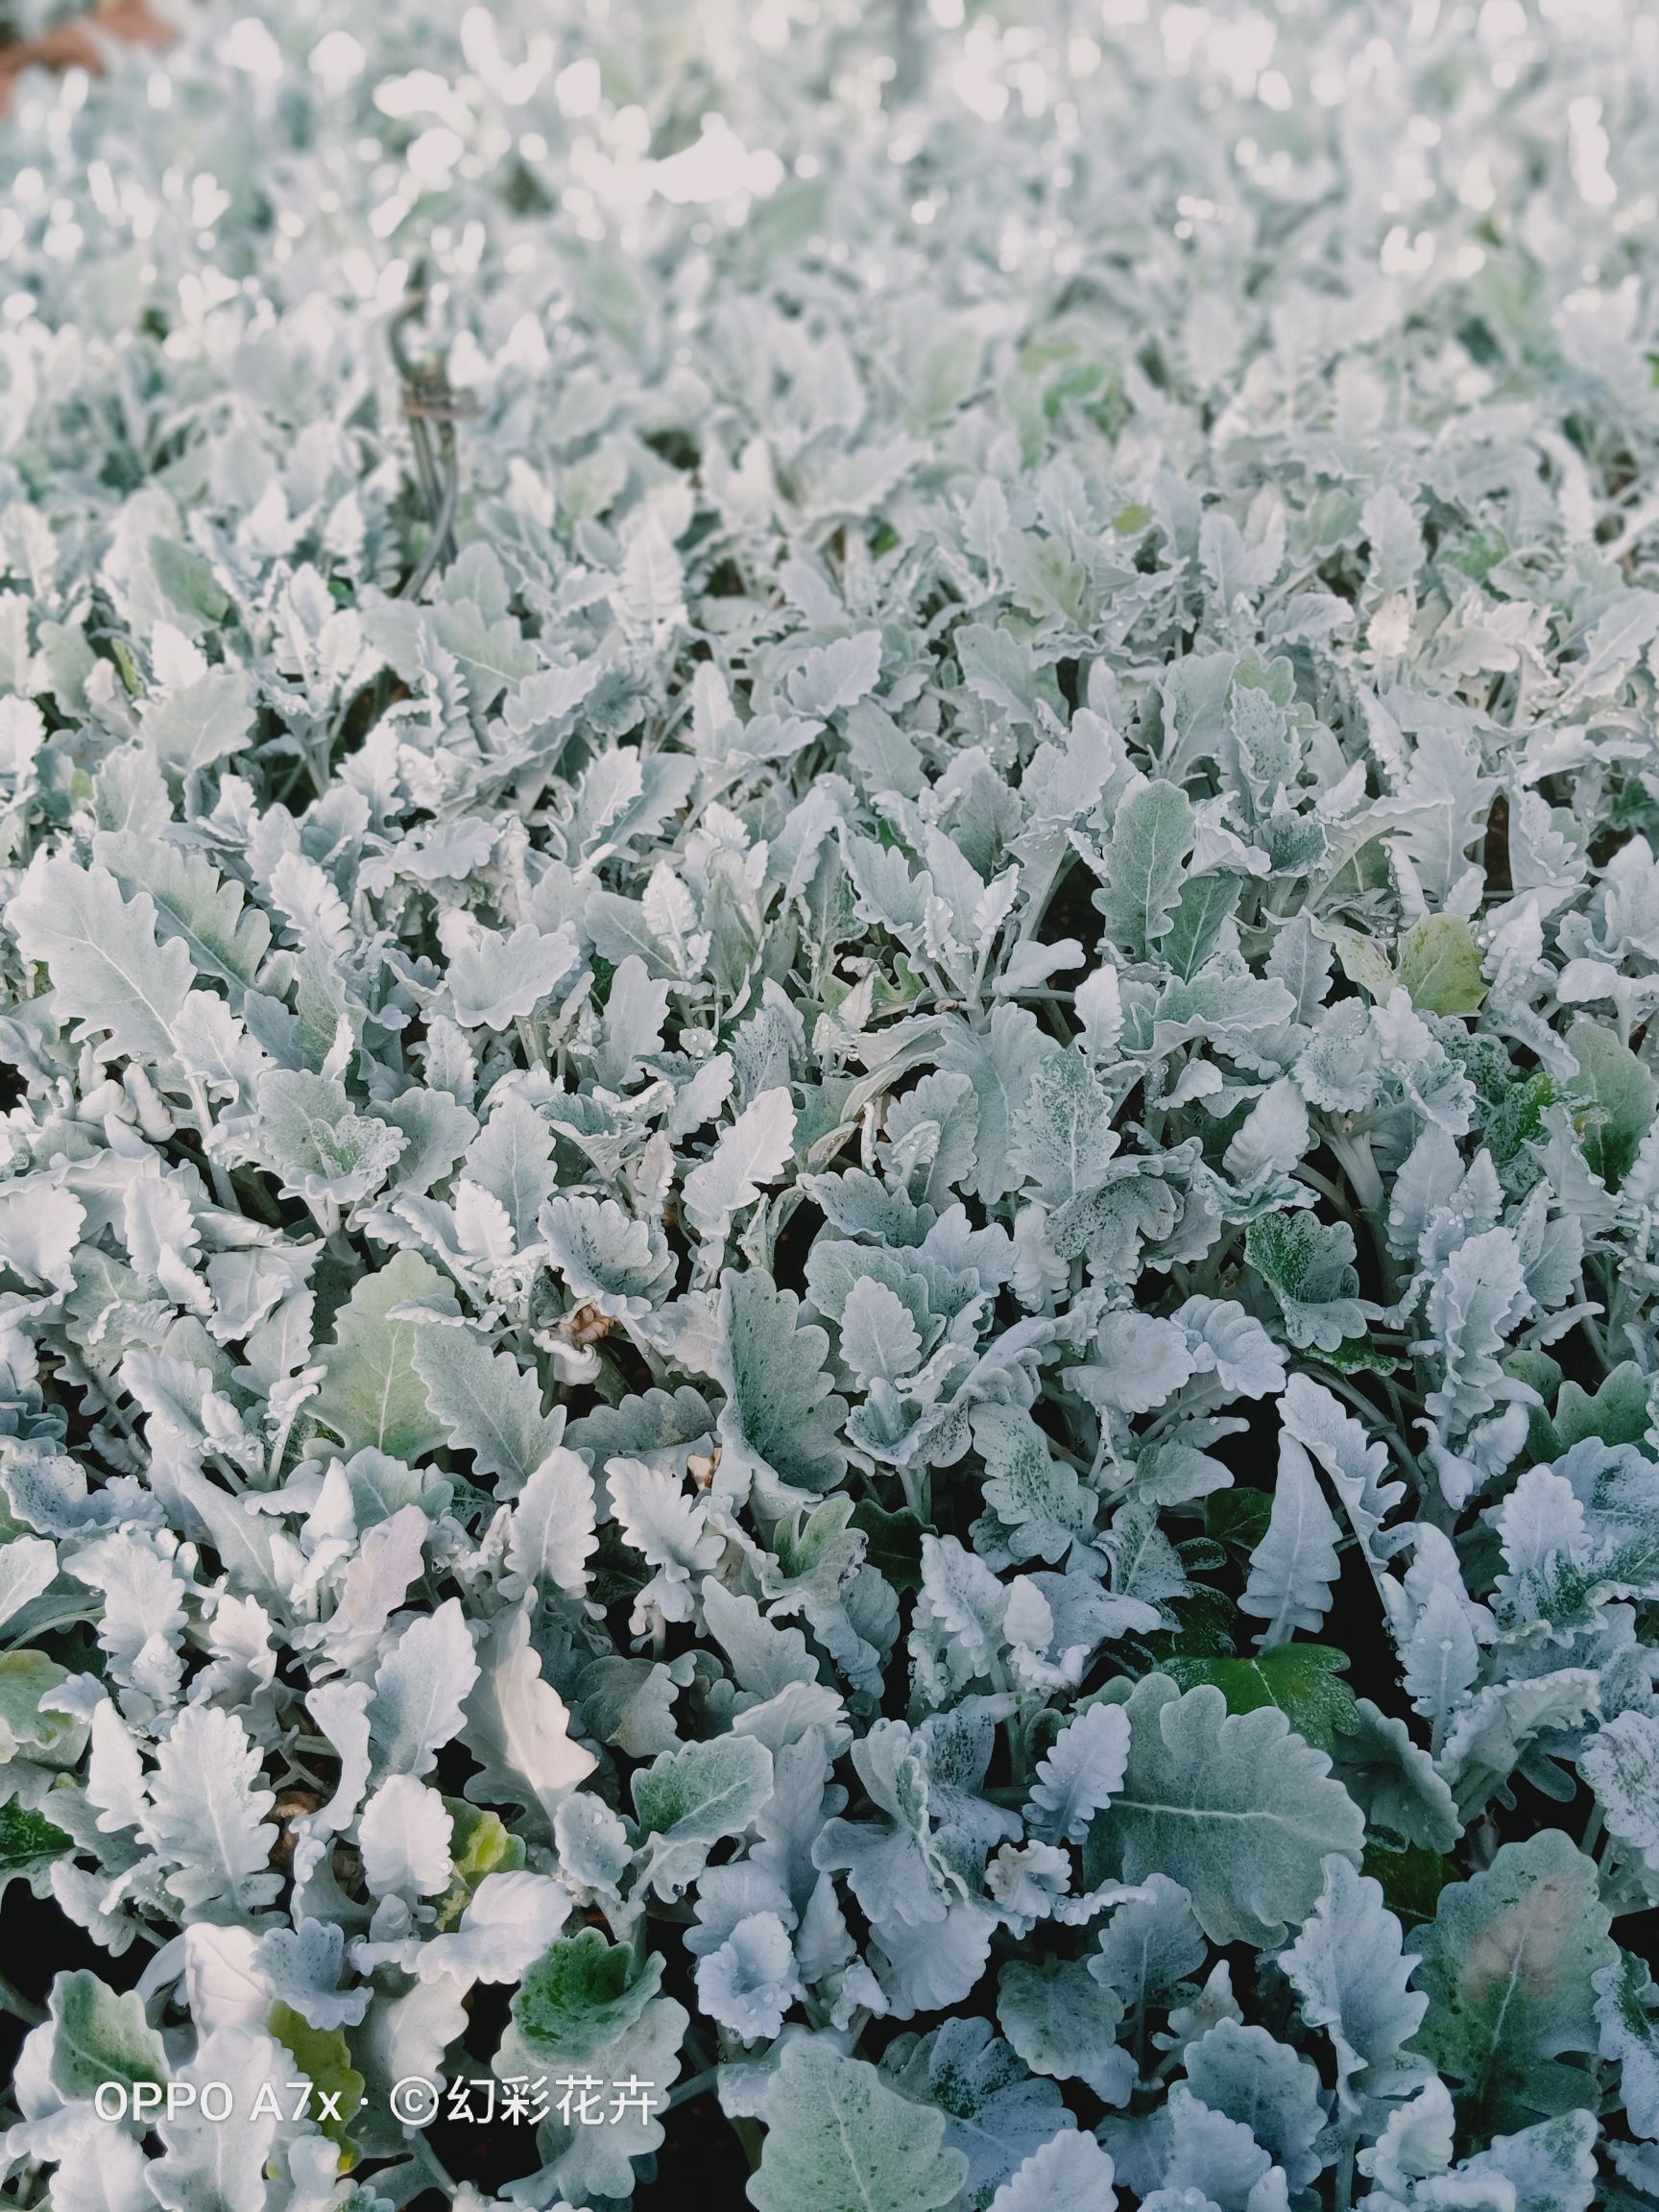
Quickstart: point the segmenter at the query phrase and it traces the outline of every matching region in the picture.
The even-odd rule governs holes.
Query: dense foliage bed
[[[1659,961],[1654,13],[1629,5],[1150,7],[862,9],[853,2],[231,8],[214,0],[166,59],[21,85],[0,132],[0,1062],[1,1864],[59,1973],[18,2060],[3,2199],[76,2212],[512,2203],[739,2202],[769,2212],[1589,2211],[1658,2191],[1659,1400],[1654,1399]]]

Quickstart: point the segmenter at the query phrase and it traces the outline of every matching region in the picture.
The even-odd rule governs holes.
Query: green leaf
[[[1381,1842],[1368,1843],[1362,1861],[1362,1872],[1380,1883],[1388,1908],[1406,1921],[1414,1923],[1433,1918],[1441,1891],[1458,1877],[1453,1863],[1434,1850],[1415,1844],[1397,1849]]]
[[[1568,1032],[1567,1043],[1578,1064],[1577,1073],[1565,1087],[1587,1163],[1612,1188],[1617,1188],[1633,1164],[1642,1142],[1653,1121],[1659,1088],[1646,1065],[1610,1031],[1587,1020],[1580,1020]]]
[[[764,2110],[767,2133],[759,2168],[747,2184],[747,2197],[757,2212],[935,2212],[957,2198],[969,2169],[963,2152],[944,2148],[945,2117],[938,2109],[910,2103],[888,2088],[875,2067],[802,2038],[786,2045],[768,2091]]]
[[[210,623],[219,623],[229,611],[230,603],[214,577],[210,563],[198,551],[158,536],[151,538],[148,548],[152,569],[163,592],[183,614],[198,614]]]
[[[663,1960],[659,1953],[648,1953],[637,1973],[632,1949],[626,1944],[613,1945],[599,1928],[588,1927],[573,1937],[556,1940],[528,1973],[513,2001],[512,2013],[522,2033],[540,2052],[570,2064],[587,2065],[601,2049],[637,2023],[661,1984]]]
[[[72,1838],[50,1821],[43,1814],[11,1799],[0,1805],[0,1878],[16,1873],[30,1873],[59,1858],[71,1848]]]
[[[1345,976],[1380,1004],[1383,1003],[1401,981],[1380,943],[1366,933],[1339,924],[1317,925],[1318,934],[1334,947]]]
[[[116,2081],[130,2088],[139,2082],[164,2083],[169,2076],[161,2036],[147,2023],[143,2004],[135,1992],[112,1992],[92,1972],[83,1969],[56,1977],[48,2004],[55,2026],[50,2078],[65,2100],[91,2099],[102,2082]]]
[[[468,1803],[465,1799],[445,1797],[445,1804],[452,1819],[451,1850],[457,1873],[473,1887],[492,1872],[518,1870],[526,1864],[526,1847],[521,1839],[508,1831],[497,1813]]]
[[[1479,949],[1469,922],[1460,916],[1443,914],[1424,917],[1404,933],[1397,949],[1397,972],[1414,1005],[1424,1011],[1446,1017],[1470,1016],[1478,1013],[1487,995]]]
[[[336,1316],[334,1339],[318,1354],[325,1372],[322,1387],[309,1407],[316,1421],[340,1438],[348,1455],[370,1446],[412,1464],[446,1439],[446,1428],[432,1415],[424,1383],[413,1362],[413,1348],[424,1322],[390,1319],[391,1309],[414,1300],[430,1300],[445,1289],[444,1279],[417,1254],[402,1250],[379,1272],[363,1277]]]
[[[854,1509],[851,1526],[866,1534],[865,1562],[877,1568],[902,1596],[921,1588],[921,1542],[926,1527],[911,1508],[904,1506],[890,1514],[873,1500],[862,1500]]]
[[[509,1832],[497,1813],[447,1795],[443,1800],[452,1821],[451,1853],[455,1875],[438,1906],[435,1925],[440,1932],[447,1933],[457,1926],[479,1883],[491,1872],[521,1870],[527,1861],[524,1841]]]
[[[300,2069],[320,2092],[338,2098],[339,2113],[325,2114],[318,2123],[323,2131],[341,2151],[339,2171],[349,2173],[357,2165],[361,2151],[349,2132],[349,2122],[362,2104],[366,2079],[352,2067],[347,2038],[341,2030],[320,2031],[285,2002],[277,2001],[271,2009],[267,2023],[270,2034],[289,2053]]]
[[[1324,1858],[1333,1851],[1358,1864],[1364,1836],[1361,1815],[1341,1786],[1330,1778],[1330,1759],[1289,1731],[1284,1714],[1272,1706],[1230,1716],[1219,1689],[1206,1683],[1183,1695],[1168,1675],[1151,1674],[1135,1685],[1126,1701],[1131,1724],[1130,1759],[1122,1787],[1092,1825],[1085,1853],[1086,1881],[1093,1886],[1116,1873],[1133,1883],[1155,1871],[1183,1884],[1204,1932],[1215,1942],[1248,1941],[1259,1948],[1281,1941],[1287,1924],[1305,1919],[1321,1890]]]
[[[1107,881],[1093,897],[1104,918],[1106,935],[1135,958],[1145,958],[1152,945],[1169,931],[1195,833],[1192,805],[1181,787],[1162,781],[1143,783],[1118,806],[1105,858]]]
[[[1238,1486],[1211,1493],[1205,1498],[1203,1506],[1206,1532],[1218,1541],[1252,1551],[1265,1533],[1273,1504],[1272,1493]],[[1231,1710],[1246,1709],[1235,1705],[1229,1700]]]
[[[1185,1594],[1171,1597],[1166,1603],[1178,1623],[1175,1631],[1158,1630],[1125,1639],[1125,1648],[1145,1671],[1169,1671],[1170,1657],[1206,1661],[1237,1652],[1237,1607],[1227,1595],[1208,1584],[1197,1584]]]
[[[1338,1677],[1350,1662],[1341,1650],[1315,1643],[1291,1643],[1248,1658],[1173,1656],[1163,1669],[1185,1691],[1208,1683],[1220,1690],[1231,1714],[1243,1714],[1270,1707],[1283,1711],[1293,1732],[1322,1750],[1330,1750],[1337,1733],[1357,1726],[1358,1709],[1354,1693]]]
[[[1417,1980],[1431,2001],[1416,2045],[1442,2072],[1463,2084],[1467,2123],[1481,2137],[1582,2104],[1594,2094],[1586,2072],[1559,2062],[1567,2056],[1595,2054],[1599,2038],[1590,1978],[1618,1960],[1607,1908],[1599,1898],[1597,1867],[1559,1829],[1544,1829],[1525,1841],[1503,1845],[1489,1867],[1442,1890],[1434,1922],[1419,1939],[1425,1959]]]

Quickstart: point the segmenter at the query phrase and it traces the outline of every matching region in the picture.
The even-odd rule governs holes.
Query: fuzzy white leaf
[[[1272,1649],[1299,1631],[1316,1630],[1323,1623],[1339,1572],[1337,1526],[1323,1497],[1308,1453],[1291,1435],[1282,1432],[1277,1476],[1267,1530],[1252,1552],[1250,1572],[1239,1608],[1265,1623],[1256,1637],[1258,1648]]]
[[[762,1187],[781,1176],[790,1157],[796,1117],[786,1087],[761,1092],[722,1135],[713,1154],[688,1173],[685,1186],[685,1214],[703,1242],[718,1244],[726,1238],[733,1214],[755,1202]]]
[[[1026,1820],[1052,1841],[1082,1842],[1094,1813],[1110,1803],[1124,1777],[1130,1743],[1129,1720],[1119,1706],[1096,1705],[1088,1708],[1066,1725],[1040,1765],[1026,1805]]]
[[[410,1896],[430,1895],[445,1889],[451,1878],[450,1844],[453,1823],[439,1795],[407,1774],[394,1774],[372,1794],[359,1815],[358,1833],[365,1877],[372,1892],[378,1897],[400,1892]]]
[[[450,1597],[433,1614],[410,1620],[376,1670],[368,1718],[383,1773],[422,1775],[430,1771],[440,1748],[450,1742],[461,1726],[463,1703],[479,1673],[472,1642],[458,1600]]]
[[[150,1807],[140,1830],[141,1839],[168,1869],[168,1886],[185,1906],[227,1905],[245,1911],[269,1902],[280,1887],[281,1877],[270,1868],[270,1853],[277,1832],[266,1816],[274,1804],[273,1793],[258,1782],[261,1760],[239,1718],[211,1707],[191,1705],[181,1710],[156,1754],[156,1766],[146,1786]]]

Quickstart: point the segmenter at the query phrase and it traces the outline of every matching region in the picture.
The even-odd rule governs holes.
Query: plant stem
[[[671,2109],[692,2101],[713,2088],[717,2080],[717,2068],[711,2067],[675,2087],[669,2097],[667,2108]]]
[[[202,1144],[217,1204],[226,1212],[239,1213],[234,1192],[223,1165],[214,1157],[211,1142],[214,1131],[214,1122],[204,1082],[199,1074],[190,1073],[187,1078],[189,1093]]]
[[[439,2187],[453,2200],[458,2193],[456,2184],[421,2132],[414,2132],[407,2135],[411,2154],[417,2162],[425,2168]]]
[[[27,1619],[26,1624],[19,1624],[16,1632],[35,1638],[92,1619],[92,1609],[86,1600],[77,1603],[69,1604],[43,1618]],[[7,1637],[9,1643],[12,1631],[9,1627]]]
[[[1369,1139],[1363,1132],[1345,1131],[1328,1130],[1328,1144],[1341,1166],[1364,1212],[1375,1213],[1383,1207],[1385,1195],[1381,1176],[1372,1154]]]
[[[33,2028],[44,2023],[48,2016],[46,2010],[24,1996],[7,1977],[0,1975],[0,2008]]]

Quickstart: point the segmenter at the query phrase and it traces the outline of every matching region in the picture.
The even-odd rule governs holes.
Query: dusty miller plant
[[[109,1961],[59,1974],[22,2048],[1,2155],[10,2204],[225,2212],[486,2201],[388,2102],[400,2080],[645,2081],[637,2109],[523,2125],[510,2204],[616,2207],[673,2160],[670,2105],[718,2098],[758,2212],[1589,2212],[1659,2190],[1659,1784],[1656,1007],[1659,1003],[1653,14],[1645,5],[998,8],[433,6],[215,5],[168,59],[22,88],[0,133],[0,1053],[11,1080],[0,1141],[0,1865]],[[230,2087],[236,2120],[100,2118],[97,2092]],[[258,2112],[258,2085],[301,2076],[318,2104]]]

